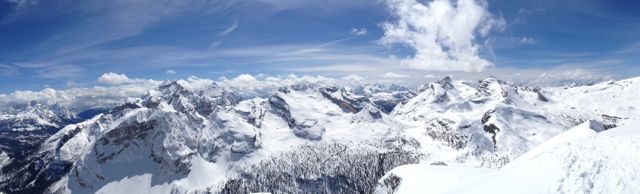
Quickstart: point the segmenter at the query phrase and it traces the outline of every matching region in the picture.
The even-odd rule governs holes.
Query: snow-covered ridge
[[[88,185],[104,185],[110,182],[120,180],[133,174],[138,175],[153,173],[152,183],[163,183],[168,185],[148,189],[194,191],[209,188],[225,178],[222,177],[198,183],[192,176],[196,171],[189,168],[200,168],[193,162],[202,161],[207,169],[201,169],[215,174],[224,173],[233,173],[237,165],[244,163],[254,163],[276,151],[284,151],[288,148],[281,145],[285,142],[291,146],[298,144],[353,140],[355,136],[364,134],[375,139],[383,138],[391,127],[383,123],[375,124],[390,119],[372,103],[363,101],[362,110],[367,110],[367,116],[360,116],[340,106],[357,106],[348,92],[340,94],[338,98],[330,98],[331,94],[322,92],[330,89],[313,85],[294,85],[282,88],[269,98],[242,99],[237,93],[215,83],[199,85],[195,87],[188,81],[164,82],[157,90],[154,90],[140,99],[131,99],[89,123],[65,128],[57,135],[48,140],[46,145],[55,148],[47,152],[57,152],[56,159],[73,163],[70,174],[55,184],[50,191],[71,192],[95,192],[98,188]],[[109,170],[127,168],[135,165],[137,170],[119,171]],[[360,123],[372,123],[365,127],[359,127]],[[91,148],[83,151],[82,146]]]
[[[587,121],[551,139],[498,170],[460,166],[448,166],[421,164],[402,166],[391,171],[380,180],[375,193],[393,193],[397,194],[408,193],[556,193],[637,193],[640,189],[637,183],[637,177],[640,167],[637,162],[640,157],[633,153],[640,151],[640,129],[637,121],[605,131],[603,126],[596,121]]]
[[[15,131],[30,131],[53,127],[57,129],[64,120],[72,120],[77,117],[76,113],[70,111],[58,106],[53,106],[49,107],[37,102],[33,101],[29,103],[17,105],[10,108],[5,108],[0,114],[0,123],[3,123],[3,129]]]
[[[99,115],[83,122],[67,126],[49,138],[27,164],[38,167],[24,169],[36,174],[47,174],[47,178],[38,178],[35,185],[45,185],[48,192],[75,193],[105,192],[138,181],[148,184],[142,191],[153,193],[216,191],[220,189],[239,192],[233,189],[276,189],[271,192],[306,191],[290,188],[308,184],[326,185],[331,181],[359,184],[321,190],[326,192],[355,187],[354,192],[372,192],[377,178],[385,171],[397,165],[417,162],[491,168],[501,167],[555,136],[580,123],[592,119],[605,123],[604,129],[626,124],[639,116],[632,107],[640,107],[637,101],[613,104],[593,103],[573,107],[568,97],[586,99],[593,93],[606,97],[614,93],[618,99],[631,99],[637,90],[626,89],[640,87],[640,82],[634,80],[566,88],[546,88],[522,86],[502,81],[492,77],[475,82],[446,78],[412,89],[395,85],[346,83],[323,81],[303,81],[312,78],[300,78],[296,81],[273,80],[268,83],[245,77],[241,79],[217,81],[193,78],[159,83],[143,96],[130,98]],[[291,162],[287,157],[296,157],[294,165],[318,165],[308,175],[281,180],[288,188],[275,187],[260,180],[259,175],[276,173],[272,171],[250,170],[265,167],[283,170],[283,174],[295,172],[301,168],[281,169],[281,165]],[[348,166],[327,174],[321,171],[334,163],[313,164],[318,161],[380,161],[377,165]],[[318,156],[331,156],[334,150],[341,158],[313,158],[297,152],[306,148],[313,150],[319,149]],[[26,187],[18,184],[0,190],[42,191],[46,188]],[[380,173],[367,174],[366,178],[349,169],[367,170],[371,168]],[[7,174],[5,181],[18,174]],[[396,153],[418,157],[399,157]],[[345,146],[352,149],[341,150]]]

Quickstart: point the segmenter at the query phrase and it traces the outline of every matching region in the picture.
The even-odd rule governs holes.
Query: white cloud
[[[235,21],[234,19],[230,26],[225,29],[217,34],[217,39],[210,44],[209,47],[209,48],[213,48],[217,47],[223,43],[223,40],[227,35],[231,33],[237,29],[239,25],[237,19]]]
[[[209,46],[210,48],[214,48],[217,47],[222,44],[222,41],[220,40],[219,40],[212,42]]]
[[[52,79],[74,78],[76,78],[81,76],[87,71],[83,68],[75,65],[52,65],[39,69],[38,71],[41,77]]]
[[[60,90],[52,89],[45,85],[46,89],[39,91],[17,91],[7,94],[0,94],[0,106],[11,103],[26,103],[32,101],[37,101],[48,104],[57,104],[72,108],[84,108],[94,106],[114,105],[129,97],[139,97],[146,94],[149,91],[157,87],[162,82],[149,79],[132,79],[123,74],[111,73],[104,73],[97,81],[111,85],[106,87],[101,86],[97,86],[89,88],[82,88],[76,83],[71,81],[66,83],[67,87],[74,87],[68,89]]]
[[[219,33],[218,32],[218,36],[225,36],[236,30],[238,26],[239,25],[237,20],[233,20],[232,24],[227,28]]]
[[[358,29],[359,28],[354,28],[349,32],[352,34],[358,36],[362,36],[367,34],[367,30],[366,28],[362,28]]]
[[[198,90],[202,90],[206,88],[211,87],[214,83],[214,81],[209,79],[205,79],[199,78],[195,76],[190,76],[185,80],[177,80],[177,82],[187,89],[193,91]]]
[[[23,69],[33,69],[40,77],[50,79],[73,79],[83,77],[87,70],[85,68],[75,65],[66,63],[58,62],[26,62],[24,63],[12,63],[13,67],[9,66],[6,67],[14,70]]]
[[[491,37],[486,44],[486,45],[490,45],[491,48],[494,49],[502,50],[516,48],[528,45],[536,44],[537,43],[535,39],[531,37],[523,36],[494,36],[496,37]]]
[[[521,43],[524,44],[535,44],[535,40],[533,38],[529,37],[522,37],[520,40]]]
[[[144,95],[151,89],[158,86],[156,85],[160,82],[145,82],[147,83],[142,83],[126,85],[117,85],[109,87],[102,87],[98,86],[91,88],[73,88],[62,90],[58,90],[49,88],[39,91],[17,91],[7,94],[0,94],[0,107],[10,103],[27,103],[31,101],[37,101],[48,104],[56,104],[71,108],[84,108],[94,106],[114,105],[129,97],[138,97]]]
[[[412,58],[404,60],[403,64],[411,68],[423,70],[446,71],[459,71],[478,72],[494,65],[493,63],[479,56],[479,50],[481,46],[477,43],[477,36],[486,37],[492,29],[504,27],[504,21],[495,17],[488,11],[486,2],[474,0],[436,0],[423,3],[416,0],[386,0],[387,6],[398,21],[382,23],[385,33],[379,42],[385,45],[402,44],[408,45],[415,50],[415,54]]]
[[[170,69],[168,71],[167,69],[165,73],[169,75],[173,75],[178,73],[174,70]]]
[[[387,72],[387,73],[383,75],[383,77],[388,78],[406,78],[410,77],[409,75],[399,74],[391,72]]]
[[[114,84],[112,85],[122,84],[130,82],[129,78],[125,75],[123,74],[119,74],[111,72],[110,72],[102,75],[98,80],[98,82],[108,84]]]
[[[108,72],[110,73],[105,73],[98,78],[98,82],[111,85],[133,84],[150,83],[158,83],[160,82],[154,80],[148,79],[144,79],[130,78],[124,74],[120,74],[112,72]]]
[[[243,82],[247,83],[249,82],[253,82],[257,81],[256,78],[248,74],[241,74],[232,80],[239,82]]]
[[[436,76],[432,74],[427,74],[423,77],[428,79],[432,78],[435,78]]]
[[[219,8],[227,6],[230,2],[193,1],[189,0],[185,1],[164,1],[161,3],[151,0],[140,0],[136,1],[120,0],[112,0],[108,1],[98,1],[94,2],[80,1],[62,1],[55,4],[37,5],[30,9],[25,9],[19,14],[14,14],[13,20],[30,20],[34,18],[41,19],[46,19],[46,17],[60,17],[60,15],[69,16],[73,24],[68,26],[63,30],[54,31],[48,39],[42,42],[39,48],[47,49],[53,53],[61,55],[83,50],[85,48],[106,43],[117,40],[138,35],[161,22],[173,19],[187,13],[198,15],[213,13]],[[66,11],[58,11],[62,9]]]
[[[365,80],[366,79],[361,76],[355,74],[351,74],[346,76],[345,75],[342,79],[351,81],[352,82],[364,82]]]

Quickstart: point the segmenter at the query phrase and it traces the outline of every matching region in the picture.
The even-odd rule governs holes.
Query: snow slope
[[[637,184],[640,173],[639,155],[633,153],[640,151],[640,122],[636,121],[624,126],[604,131],[602,126],[594,121],[589,121],[551,139],[498,170],[493,170],[480,168],[453,166],[437,166],[422,164],[397,167],[380,180],[376,193],[528,193],[640,193],[640,185]],[[392,179],[399,179],[396,184],[390,184]]]

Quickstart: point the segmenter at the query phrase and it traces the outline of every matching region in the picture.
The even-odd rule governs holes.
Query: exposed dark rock
[[[496,138],[497,133],[501,130],[497,127],[497,126],[493,124],[488,124],[490,125],[483,125],[483,128],[485,132],[492,134],[492,141],[494,145],[494,148],[497,145]]]
[[[606,130],[617,127],[617,125],[621,120],[625,119],[625,118],[614,116],[603,114],[601,115],[604,128]]]
[[[398,176],[392,173],[382,180],[384,185],[387,189],[386,193],[388,194],[392,194],[396,192],[398,187],[400,186],[402,180],[403,179]]]
[[[314,132],[309,131],[311,126],[315,125],[315,121],[309,120],[311,121],[298,121],[293,118],[290,111],[289,105],[281,97],[276,94],[269,98],[269,103],[271,108],[270,110],[275,114],[279,116],[285,120],[290,128],[292,129],[294,134],[298,137],[313,140],[320,140],[323,132],[324,134],[324,128],[319,129],[319,131],[312,131]]]
[[[549,101],[548,98],[543,95],[540,89],[541,88],[534,88],[531,90],[537,94],[537,99],[543,102],[547,102]]]
[[[351,97],[345,93],[347,92],[343,89],[338,89],[335,87],[326,87],[320,89],[321,94],[326,98],[330,100],[341,108],[344,112],[353,113],[357,113],[368,103],[368,99],[364,98],[349,98]],[[338,95],[340,97],[332,96],[334,95]]]
[[[455,130],[451,127],[456,123],[454,121],[446,119],[440,118],[436,118],[438,119],[433,119],[427,122],[426,130],[426,134],[435,140],[439,141],[446,145],[456,149],[460,149],[464,148],[467,144],[469,140],[467,136],[462,134]]]
[[[482,124],[486,124],[491,117],[491,116],[495,111],[495,109],[491,109],[493,110],[490,110],[484,113],[482,118],[481,121]]]
[[[440,166],[448,166],[445,162],[439,161],[435,162],[434,162],[429,165]]]

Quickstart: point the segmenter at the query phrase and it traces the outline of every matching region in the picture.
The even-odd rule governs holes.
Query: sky
[[[179,1],[157,0],[99,0],[93,1],[71,0],[0,0],[0,93],[9,93],[20,90],[40,91],[46,88],[64,89],[111,84],[103,79],[104,75],[118,75],[155,80],[178,79],[194,76],[213,79],[232,78],[242,75],[319,75],[331,77],[357,75],[369,80],[394,80],[398,82],[420,82],[448,75],[458,78],[478,79],[490,75],[509,80],[517,79],[538,82],[619,79],[640,76],[640,0],[526,0],[520,1],[498,0],[487,1],[475,0],[252,0],[189,0]]]

